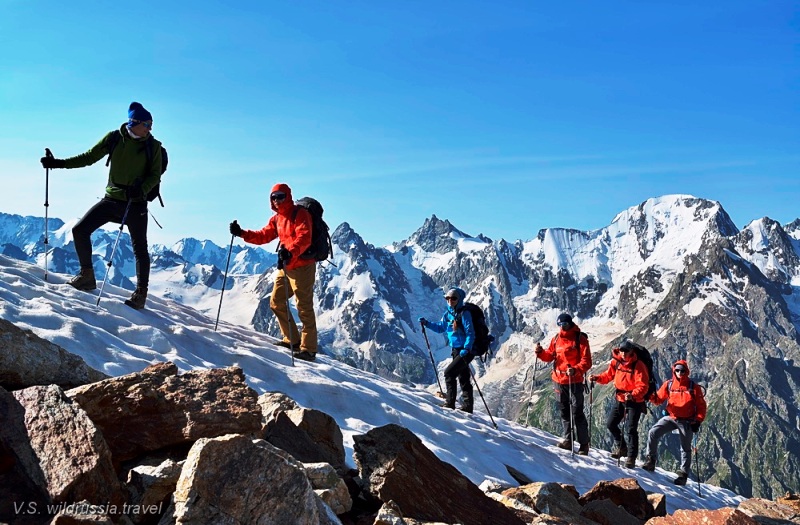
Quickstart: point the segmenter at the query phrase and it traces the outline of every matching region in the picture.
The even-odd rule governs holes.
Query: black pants
[[[451,407],[455,407],[456,391],[456,379],[460,383],[463,400],[463,409],[471,411],[473,408],[473,388],[471,382],[471,373],[469,367],[469,363],[473,360],[474,356],[470,353],[465,357],[461,357],[459,353],[461,349],[453,349],[452,354],[453,359],[444,372],[444,376],[446,388],[446,403]]]
[[[91,237],[92,233],[102,226],[110,222],[121,224],[128,202],[106,197],[89,209],[72,230],[76,252],[81,268],[93,268]],[[125,222],[130,235],[136,263],[137,287],[146,289],[149,283],[150,261],[147,245],[147,236],[148,214],[146,202],[131,202]]]
[[[570,384],[562,385],[556,383],[559,400],[563,431],[563,437],[572,441],[573,439],[573,429],[577,436],[577,441],[582,445],[589,443],[588,422],[584,413],[584,382],[571,384],[572,395],[570,395]],[[571,425],[570,404],[572,407],[572,415],[575,425],[574,430]]]
[[[625,403],[616,401],[609,413],[607,423],[607,427],[613,436],[616,443],[627,443],[628,457],[637,457],[639,448],[638,424],[641,416],[646,408],[645,403],[627,402]],[[624,429],[625,439],[623,439],[623,433],[619,427],[620,422],[624,420]]]

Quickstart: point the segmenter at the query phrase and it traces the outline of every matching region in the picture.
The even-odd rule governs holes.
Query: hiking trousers
[[[75,249],[81,268],[93,268],[91,236],[97,229],[110,222],[121,224],[128,202],[105,197],[88,210],[72,230]],[[125,221],[130,236],[136,264],[137,287],[144,289],[148,288],[151,263],[147,247],[147,235],[148,217],[147,202],[131,202],[129,211]]]
[[[456,391],[456,381],[460,384],[463,400],[463,407],[471,412],[474,404],[473,399],[473,388],[471,382],[471,374],[469,366],[474,357],[471,353],[464,357],[460,356],[461,347],[452,350],[452,362],[445,368],[444,375],[446,390],[446,404],[451,407],[455,407]]]
[[[665,416],[658,420],[649,431],[647,443],[648,455],[655,459],[657,458],[657,450],[659,441],[663,436],[676,429],[679,433],[681,449],[681,470],[689,474],[691,465],[691,450],[693,434],[690,420],[678,420],[674,419],[670,416]]]
[[[616,443],[627,443],[628,454],[627,457],[632,458],[638,457],[639,445],[638,426],[640,418],[646,408],[646,403],[627,402],[616,401],[609,413],[607,423],[607,427],[614,439]],[[623,430],[626,439],[623,439],[623,433],[618,426],[624,419],[624,426]]]
[[[318,341],[315,312],[313,306],[313,293],[316,271],[316,264],[309,264],[293,269],[282,269],[277,272],[270,302],[270,306],[278,321],[284,340],[293,344],[297,344],[299,335],[299,351],[317,352]],[[298,327],[288,308],[287,298],[295,297],[295,301],[299,319],[302,324],[302,330],[298,332]],[[289,286],[287,290],[287,276]]]
[[[579,383],[565,384],[557,384],[556,391],[558,395],[560,414],[562,420],[563,438],[573,441],[573,434],[577,435],[578,444],[585,445],[589,443],[588,422],[584,413],[584,382]],[[572,430],[570,416],[570,403],[572,403],[572,415],[576,428]],[[572,390],[572,396],[570,396],[570,387]]]

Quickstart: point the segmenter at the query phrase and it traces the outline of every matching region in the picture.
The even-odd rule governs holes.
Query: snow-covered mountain
[[[688,358],[694,379],[707,387],[711,410],[699,442],[705,476],[740,493],[773,497],[788,490],[799,491],[800,467],[800,381],[798,328],[800,313],[800,220],[784,226],[764,217],[738,230],[719,203],[686,195],[672,195],[647,200],[618,214],[607,227],[587,232],[556,228],[542,230],[530,240],[510,242],[469,235],[434,215],[407,239],[386,247],[373,247],[345,223],[334,230],[334,264],[319,264],[315,294],[321,345],[326,354],[389,379],[436,388],[431,354],[441,372],[450,355],[441,337],[430,333],[431,355],[417,324],[417,317],[438,318],[444,309],[442,291],[456,284],[468,291],[468,299],[483,307],[500,347],[495,357],[475,369],[492,412],[554,431],[558,428],[547,371],[538,369],[531,350],[535,342],[554,336],[557,313],[569,311],[589,336],[597,371],[606,368],[611,346],[628,337],[650,348],[662,379],[675,359]],[[152,290],[212,315],[217,311],[226,249],[186,239],[170,249],[155,248]],[[278,332],[268,304],[275,263],[262,266],[244,264],[228,275],[221,318],[274,335]],[[41,265],[41,248],[31,236],[6,237],[5,231],[40,232],[40,219],[0,216],[0,245],[9,256],[21,252]],[[596,389],[592,417],[594,446],[610,446],[604,422],[610,387]],[[111,233],[97,233],[96,253],[104,255]],[[666,465],[670,465],[669,438],[662,446]],[[641,424],[642,442],[655,415]],[[775,453],[764,450],[764,439],[774,444]],[[50,259],[68,262],[68,253]],[[121,264],[122,272],[132,270],[130,264]],[[16,222],[6,227],[7,217]],[[117,281],[127,285],[123,274]]]
[[[23,329],[27,329],[83,358],[89,366],[113,376],[142,370],[148,364],[170,360],[183,371],[230,366],[242,367],[249,385],[259,393],[282,391],[303,406],[331,414],[343,432],[347,465],[354,468],[353,437],[390,422],[410,429],[441,459],[451,464],[476,484],[518,485],[507,469],[509,465],[532,480],[555,481],[574,485],[582,494],[599,481],[635,475],[643,489],[666,494],[667,511],[735,506],[742,498],[725,489],[702,484],[702,498],[697,498],[698,485],[692,480],[685,488],[672,485],[674,474],[658,469],[653,473],[620,468],[606,451],[592,450],[588,457],[574,456],[554,446],[559,439],[545,432],[497,417],[492,421],[481,409],[470,415],[439,408],[440,400],[424,389],[392,381],[321,355],[314,364],[298,361],[292,366],[288,352],[274,345],[275,339],[240,325],[224,322],[214,332],[211,319],[171,299],[153,297],[145,310],[135,311],[122,303],[128,292],[116,286],[108,286],[99,308],[95,306],[96,294],[80,292],[65,285],[67,275],[55,274],[44,283],[41,268],[0,255],[0,317]]]

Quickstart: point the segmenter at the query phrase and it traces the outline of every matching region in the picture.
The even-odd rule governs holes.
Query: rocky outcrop
[[[110,376],[91,368],[78,356],[67,351],[55,344],[41,338],[29,330],[23,330],[4,319],[0,319],[0,346],[3,350],[0,354],[0,386],[8,390],[16,390],[32,386],[54,384],[66,389],[102,380]]]
[[[672,515],[653,518],[647,521],[645,525],[696,525],[700,524],[707,525],[758,525],[760,523],[739,510],[728,508],[723,508],[715,510],[678,510]]]
[[[654,516],[654,510],[645,492],[634,478],[623,478],[610,481],[601,481],[579,498],[580,505],[585,505],[590,502],[604,500],[609,500],[615,505],[623,507],[629,514],[640,520],[646,520]]]
[[[257,394],[246,384],[242,370],[237,367],[188,372],[180,375],[174,363],[167,362],[149,366],[141,372],[109,379],[67,391],[67,395],[80,405],[101,430],[117,463],[169,446],[190,443],[204,437],[214,437],[230,433],[246,433],[258,431],[261,426],[261,411],[257,403]]]
[[[354,456],[366,492],[374,498],[385,503],[392,500],[402,509],[403,515],[422,520],[480,525],[488,523],[517,525],[523,523],[509,509],[488,497],[476,486],[451,465],[441,461],[410,431],[397,425],[392,424],[370,430],[367,434],[354,437]]]
[[[264,440],[253,440],[243,435],[228,435],[217,438],[202,438],[193,445],[179,478],[174,496],[175,507],[174,514],[175,523],[186,525],[204,525],[212,523],[216,525],[236,525],[244,523],[301,523],[331,525],[341,523],[318,498],[303,471],[296,468]]]

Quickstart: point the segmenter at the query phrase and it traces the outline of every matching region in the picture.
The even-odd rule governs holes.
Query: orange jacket
[[[638,359],[635,352],[628,352],[628,359],[623,359],[622,354],[618,354],[613,357],[606,371],[596,376],[597,383],[606,384],[613,380],[616,391],[616,399],[621,402],[625,402],[627,393],[631,394],[634,401],[640,403],[644,401],[644,397],[648,389],[648,382],[649,378],[646,365]]]
[[[292,258],[285,264],[285,268],[289,270],[311,264],[315,264],[315,259],[301,259],[300,255],[306,251],[311,245],[312,237],[312,221],[310,213],[305,208],[295,205],[292,199],[291,190],[288,185],[281,183],[274,186],[271,192],[281,191],[287,194],[286,199],[277,205],[271,201],[271,207],[276,213],[270,219],[267,225],[260,230],[242,230],[242,237],[244,241],[254,244],[266,244],[279,237],[280,244],[292,254]]]
[[[592,367],[592,359],[588,339],[585,335],[580,335],[580,343],[576,346],[576,339],[580,333],[579,327],[573,324],[569,330],[561,330],[551,341],[549,347],[538,354],[538,358],[544,362],[550,362],[555,361],[555,365],[551,374],[553,381],[559,384],[580,383],[584,382],[584,374]],[[571,378],[567,374],[567,370],[570,366],[577,371]]]
[[[702,422],[706,416],[707,406],[702,389],[698,384],[692,382],[689,377],[689,369],[685,360],[678,360],[673,365],[673,371],[672,384],[670,389],[670,380],[665,381],[661,388],[651,396],[650,401],[657,405],[667,401],[666,411],[674,419],[690,419]],[[683,365],[687,371],[680,379],[674,372],[674,367],[679,364]],[[689,387],[693,383],[693,394]]]

